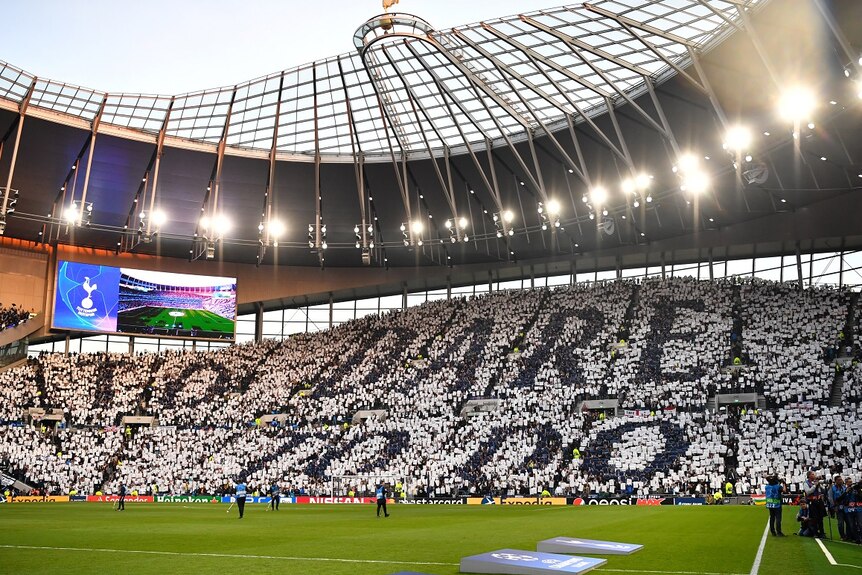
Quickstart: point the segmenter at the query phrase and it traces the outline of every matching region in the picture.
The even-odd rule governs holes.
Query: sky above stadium
[[[144,3],[127,0],[34,0],[26,2],[9,2],[3,8],[5,23],[0,58],[33,74],[94,89],[117,92],[174,94],[233,84],[267,74],[353,50],[352,37],[356,29],[369,18],[382,12],[381,0],[342,0],[303,2],[295,0],[248,0],[240,3],[223,0],[150,0]],[[460,0],[402,0],[392,10],[420,15],[438,29],[565,4],[565,0],[502,0],[471,2]]]

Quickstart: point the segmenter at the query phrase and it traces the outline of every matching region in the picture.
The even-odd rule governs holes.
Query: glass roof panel
[[[683,66],[687,64],[688,44],[700,49],[717,39],[738,19],[738,8],[758,9],[766,3],[747,0],[593,0],[592,8],[580,4],[536,11],[424,34],[419,26],[403,33],[394,28],[361,54],[353,52],[232,86],[173,96],[111,94],[36,77],[0,61],[0,99],[19,105],[30,95],[29,105],[93,122],[101,113],[100,123],[153,134],[164,128],[167,136],[214,144],[224,137],[228,146],[269,151],[273,145],[281,153],[305,155],[315,153],[315,92],[317,97],[318,145],[323,155],[351,155],[354,145],[371,159],[389,159],[389,148],[412,155],[438,154],[444,147],[484,146],[487,139],[497,146],[505,134],[515,140],[525,138],[525,128],[558,121],[570,114],[582,122],[579,111],[592,115],[603,113],[607,96],[616,101],[621,93],[642,91],[645,82],[671,70],[663,58]]]

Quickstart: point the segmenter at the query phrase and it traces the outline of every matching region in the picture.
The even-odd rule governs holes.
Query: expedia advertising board
[[[547,498],[527,497],[497,497],[493,498],[487,497],[483,498],[479,497],[470,497],[465,500],[468,505],[499,505],[522,506],[554,506],[567,505],[567,499],[556,497]]]
[[[69,496],[22,496],[11,496],[5,500],[9,503],[45,503],[68,502],[70,501]]]

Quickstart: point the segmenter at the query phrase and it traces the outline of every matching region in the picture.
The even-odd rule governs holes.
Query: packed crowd
[[[26,310],[22,307],[17,306],[14,302],[10,307],[6,307],[0,304],[0,331],[13,328],[27,321],[31,317],[31,312]]]
[[[62,430],[3,425],[0,468],[19,472],[20,478],[66,490],[116,490],[121,481],[139,491],[215,490],[243,473],[254,486],[276,482],[325,494],[334,476],[355,475],[404,477],[412,492],[443,496],[456,493],[528,493],[546,487],[558,494],[593,493],[710,492],[731,478],[739,494],[759,489],[767,472],[783,474],[792,483],[809,467],[834,467],[858,476],[856,446],[862,443],[859,413],[859,364],[845,370],[842,407],[826,408],[836,371],[821,352],[845,326],[849,299],[844,291],[813,289],[801,293],[771,282],[730,283],[679,279],[627,281],[536,290],[501,291],[484,296],[434,301],[402,311],[371,315],[316,334],[299,334],[285,341],[238,345],[214,352],[171,351],[155,354],[44,355],[19,368],[0,373],[0,421],[24,421],[27,407],[61,408],[65,415]],[[750,410],[744,417],[712,411],[711,395],[750,386],[766,395],[771,409]],[[617,399],[620,409],[637,410],[635,414],[597,418],[581,409],[587,399]],[[471,398],[498,399],[497,408],[464,418],[460,411]],[[153,415],[159,424],[154,428],[118,429],[122,416]],[[842,440],[816,452],[811,448],[840,423]],[[382,416],[354,422],[355,413],[372,409]],[[261,421],[266,414],[281,414],[285,422],[272,424]],[[735,365],[739,349],[746,359]]]

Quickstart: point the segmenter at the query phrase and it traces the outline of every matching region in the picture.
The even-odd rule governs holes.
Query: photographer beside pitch
[[[769,512],[769,526],[770,532],[773,536],[784,537],[785,535],[782,531],[782,494],[787,491],[786,486],[775,476],[771,476],[767,478],[767,484],[764,489],[766,501],[766,506]]]
[[[848,530],[847,516],[845,510],[848,497],[848,486],[846,486],[844,480],[840,474],[836,474],[833,479],[833,484],[828,490],[827,495],[827,499],[829,518],[837,518],[838,529],[839,535],[842,541],[846,541],[851,540],[852,536],[848,534]]]
[[[824,502],[824,491],[820,484],[820,480],[814,471],[809,471],[806,480],[803,485],[804,494],[809,507],[809,521],[814,537],[821,538],[825,538],[825,534],[823,521],[827,514]]]

